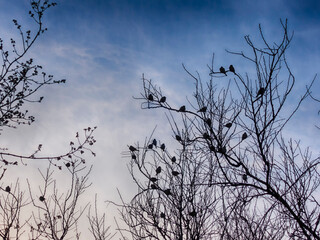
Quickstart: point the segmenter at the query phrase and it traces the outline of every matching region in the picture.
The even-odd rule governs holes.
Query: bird
[[[245,182],[247,182],[247,175],[245,174],[243,174],[242,177]]]
[[[7,186],[5,189],[5,191],[9,193],[11,190],[10,186]]]
[[[191,217],[195,217],[196,215],[196,211],[191,211],[193,212],[189,212],[189,214]]]
[[[235,69],[234,69],[233,65],[230,65],[229,67],[229,71],[230,71],[234,73],[235,73]]]
[[[210,137],[208,133],[206,132],[204,133],[203,134],[203,138],[205,139],[209,139]]]
[[[163,144],[165,143],[161,144],[160,148],[164,151],[165,149],[165,144]]]
[[[174,164],[176,161],[176,157],[174,155],[171,159],[171,160]]]
[[[245,131],[242,135],[242,141],[245,140],[248,136],[246,132]]]
[[[206,112],[207,108],[205,105],[203,108],[202,106],[202,108],[197,111],[199,112],[204,112],[202,113]]]
[[[152,94],[149,94],[148,99],[149,101],[153,101],[154,99]]]
[[[39,199],[42,203],[45,199],[44,196],[40,196]]]
[[[225,127],[230,128],[231,128],[232,124],[233,123],[228,123],[224,125]]]
[[[152,143],[156,148],[157,146],[157,140],[155,139],[154,138]]]
[[[210,126],[211,126],[212,121],[210,120],[212,119],[209,118],[205,119],[206,124]]]
[[[178,135],[176,135],[176,140],[178,141],[182,141],[181,137]]]
[[[152,149],[153,148],[153,144],[149,144],[148,147],[148,149]]]
[[[129,150],[133,152],[138,150],[137,149],[131,145],[130,147],[129,145]]]
[[[179,172],[177,171],[172,171],[172,175],[174,176],[178,176],[179,174]]]
[[[164,189],[164,193],[168,196],[171,195],[171,190],[170,189],[166,189],[165,191]]]
[[[261,96],[265,93],[265,89],[266,88],[262,87],[258,90],[256,98],[257,97]]]
[[[133,160],[136,160],[136,155],[133,153],[131,156]]]
[[[160,172],[162,171],[161,166],[158,166],[156,170],[156,174],[162,173]]]
[[[186,111],[186,107],[184,105],[179,108],[179,112],[185,112]]]
[[[160,103],[164,103],[166,101],[166,97],[164,96],[162,96],[159,101]]]
[[[165,218],[165,213],[161,212],[160,215],[161,218]]]
[[[68,162],[64,165],[66,165],[66,167],[70,167],[70,163]]]
[[[227,75],[226,72],[225,68],[221,66],[219,70],[220,70],[220,72],[226,75]]]
[[[154,183],[155,182],[159,179],[156,179],[158,178],[152,177],[151,176],[150,181]]]

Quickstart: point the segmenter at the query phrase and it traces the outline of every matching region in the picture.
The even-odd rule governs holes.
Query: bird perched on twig
[[[220,72],[226,75],[227,75],[226,72],[225,68],[221,66],[219,70],[220,70]]]
[[[186,107],[184,105],[179,108],[179,112],[185,112],[186,111]]]
[[[162,173],[160,172],[162,171],[161,166],[158,166],[156,170],[156,174]]]
[[[265,89],[266,88],[262,87],[258,90],[256,98],[257,97],[261,96],[265,93]]]
[[[224,127],[231,128],[232,124],[231,122],[224,125],[226,126]]]
[[[245,140],[248,136],[246,132],[245,131],[242,135],[242,141]]]
[[[162,97],[161,97],[159,101],[160,103],[164,103],[166,101],[166,97],[164,96]]]
[[[5,189],[6,192],[10,192],[11,190],[10,186],[7,186]]]
[[[160,149],[164,151],[165,149],[165,144],[163,144],[165,143],[161,144],[160,148],[162,148]]]
[[[233,66],[234,65],[230,65],[229,67],[229,71],[235,73],[235,70]]]
[[[153,101],[154,99],[152,94],[149,94],[148,99],[149,101]]]
[[[138,150],[137,149],[131,145],[130,147],[129,145],[129,150],[133,152]]]
[[[206,106],[202,107],[202,108],[197,111],[199,112],[203,112],[203,113],[207,111],[207,107]]]

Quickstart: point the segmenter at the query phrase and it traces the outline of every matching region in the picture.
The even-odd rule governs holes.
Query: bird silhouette
[[[245,140],[248,136],[246,132],[245,131],[242,135],[242,141]]]
[[[186,111],[186,107],[184,105],[179,108],[179,112],[185,112]]]
[[[164,96],[162,97],[161,97],[159,101],[160,103],[164,103],[166,101],[166,97]]]
[[[172,171],[172,175],[174,176],[178,176],[179,174],[179,172],[177,171]]]
[[[40,196],[39,199],[42,203],[45,199],[44,196]]]
[[[149,94],[148,99],[149,101],[153,101],[154,99],[152,94]]]
[[[245,174],[244,173],[242,177],[245,182],[247,182],[247,175]]]
[[[234,73],[235,73],[235,69],[234,69],[233,65],[230,65],[229,67],[229,71],[230,71]]]
[[[233,123],[228,123],[224,125],[225,127],[230,128],[231,128],[232,124]]]
[[[137,160],[135,159],[137,158],[135,154],[133,153],[131,156],[133,160]]]
[[[155,182],[159,179],[156,179],[158,178],[152,177],[151,176],[150,181],[154,183]]]
[[[205,139],[209,139],[210,137],[208,133],[206,132],[204,133],[203,134],[203,138]]]
[[[162,173],[160,172],[162,171],[161,166],[158,166],[156,170],[156,174]]]
[[[66,165],[66,167],[70,167],[71,164],[68,162],[64,165]]]
[[[171,159],[171,160],[174,164],[176,161],[176,157],[174,155]]]
[[[206,118],[208,119],[205,119],[206,124],[210,126],[211,126],[212,122],[210,118]]]
[[[168,196],[171,195],[171,190],[170,189],[166,189],[165,191],[164,189],[164,193]]]
[[[157,140],[155,139],[154,138],[152,143],[156,148],[157,146]]]
[[[265,89],[266,88],[262,87],[258,90],[256,98],[257,97],[261,96],[265,93]]]
[[[219,70],[220,70],[220,72],[226,75],[227,75],[226,72],[225,68],[221,66]]]
[[[196,215],[196,211],[193,210],[192,212],[189,212],[189,214],[191,217],[195,217]]]
[[[176,135],[176,140],[178,141],[182,141],[181,137],[178,135]]]
[[[202,107],[202,108],[197,111],[199,112],[203,112],[203,113],[207,111],[207,107],[206,106]]]
[[[165,213],[161,212],[160,215],[161,218],[165,218]]]
[[[148,147],[148,149],[152,149],[153,148],[153,144],[149,144]]]
[[[137,151],[137,149],[131,145],[129,146],[129,150],[133,152],[136,151]]]
[[[165,144],[163,144],[165,143],[161,144],[160,148],[162,148],[160,149],[164,151],[165,149]]]
[[[7,186],[5,189],[6,192],[10,192],[11,190],[10,186]]]

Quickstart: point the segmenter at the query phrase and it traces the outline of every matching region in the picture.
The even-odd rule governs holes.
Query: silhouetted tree
[[[160,108],[168,110],[168,118],[172,128],[173,138],[165,149],[159,149],[153,144],[152,137],[143,144],[135,146],[136,151],[129,164],[130,173],[139,190],[136,196],[128,203],[122,202],[122,217],[128,228],[122,230],[128,232],[135,239],[299,239],[320,239],[320,204],[318,196],[320,180],[319,169],[320,157],[313,157],[308,149],[301,149],[299,142],[292,139],[285,139],[282,135],[282,131],[307,96],[313,81],[306,91],[297,101],[294,108],[284,110],[288,97],[291,93],[295,83],[295,79],[287,62],[285,54],[293,37],[288,32],[287,21],[281,22],[283,34],[279,42],[271,44],[265,38],[260,25],[259,29],[263,46],[259,47],[253,43],[249,36],[245,36],[245,40],[251,50],[249,55],[242,52],[228,52],[241,57],[255,68],[257,72],[243,74],[243,70],[229,64],[229,72],[223,67],[217,69],[213,62],[209,69],[210,79],[204,83],[198,74],[194,75],[184,67],[185,71],[195,80],[194,102],[189,101],[188,106],[176,107],[170,103],[170,96],[166,96],[166,102],[155,101],[165,96],[157,86],[143,76],[142,107],[146,109]],[[220,89],[215,85],[216,77],[221,78],[221,74],[233,79]],[[156,170],[160,165],[162,170],[157,174]],[[150,102],[150,95],[154,101]]]

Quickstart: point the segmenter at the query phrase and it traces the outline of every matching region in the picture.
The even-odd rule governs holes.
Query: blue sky
[[[184,63],[191,72],[198,71],[205,80],[208,76],[208,67],[213,53],[215,53],[215,63],[219,66],[232,64],[243,72],[250,72],[253,68],[240,58],[226,53],[224,49],[235,50],[248,50],[243,39],[244,34],[258,40],[258,24],[261,23],[267,38],[273,41],[281,36],[280,18],[289,20],[289,29],[294,31],[294,38],[288,53],[288,61],[297,79],[295,91],[291,101],[296,101],[301,94],[303,89],[319,71],[320,63],[320,1],[280,0],[260,1],[238,0],[219,1],[185,0],[57,0],[58,5],[49,11],[45,18],[45,23],[49,31],[40,38],[30,53],[38,63],[43,65],[48,73],[52,73],[58,78],[67,78],[67,84],[63,86],[54,86],[41,90],[40,94],[45,96],[44,103],[31,106],[37,120],[33,126],[4,132],[0,142],[14,151],[29,152],[40,143],[44,143],[43,151],[50,154],[62,151],[76,132],[88,126],[99,126],[96,134],[97,142],[95,149],[97,155],[96,159],[90,159],[94,164],[92,179],[94,186],[93,192],[98,192],[102,199],[118,200],[116,190],[117,186],[128,198],[132,193],[132,182],[126,168],[126,159],[120,154],[126,150],[128,144],[144,140],[152,131],[154,127],[158,125],[157,135],[171,134],[162,111],[141,111],[139,101],[133,100],[132,96],[138,96],[142,88],[141,83],[142,74],[156,82],[173,102],[179,105],[186,101],[185,96],[192,94],[193,82],[183,70],[181,64]],[[10,19],[16,18],[25,28],[33,28],[32,22],[28,21],[29,0],[0,1],[0,37],[9,40],[16,32]],[[310,101],[302,106],[301,112],[288,127],[287,134],[303,139],[306,145],[318,146],[319,140],[310,142],[310,136],[314,139],[318,138],[318,133],[314,126],[319,120],[317,113],[320,106]],[[320,84],[316,82],[313,92],[320,98]]]

